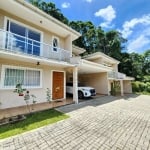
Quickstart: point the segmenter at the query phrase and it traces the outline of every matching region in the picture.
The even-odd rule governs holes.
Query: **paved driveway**
[[[67,113],[71,116],[68,120],[61,121],[55,124],[46,126],[36,130],[14,137],[4,140],[0,141],[0,150],[6,149],[10,150],[17,149],[28,150],[32,149],[55,150],[101,150],[105,149],[106,150],[150,150],[150,96],[140,96],[130,95],[123,98],[116,98],[109,96],[102,97],[92,100],[83,102],[77,105],[76,104],[70,105],[63,107],[57,109]]]

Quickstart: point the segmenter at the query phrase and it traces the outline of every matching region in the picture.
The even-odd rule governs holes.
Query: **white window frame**
[[[58,53],[59,52],[58,48],[59,50],[59,38],[55,36],[52,36],[52,52]],[[53,42],[54,39],[56,39],[58,44],[56,48],[57,48],[57,51],[54,51]]]
[[[4,89],[13,89],[16,87],[14,86],[6,86],[4,85],[5,75],[5,70],[8,68],[9,69],[28,70],[36,71],[40,71],[40,85],[38,86],[23,86],[23,88],[32,89],[42,88],[42,76],[43,72],[42,69],[38,69],[26,67],[15,66],[7,65],[2,65],[1,78],[1,88]]]
[[[11,23],[11,21],[19,25],[34,31],[40,33],[40,41],[41,45],[40,50],[40,56],[42,56],[43,52],[43,32],[42,31],[30,26],[16,20],[8,17],[6,16],[4,16],[4,30],[7,31],[7,23],[8,19]]]

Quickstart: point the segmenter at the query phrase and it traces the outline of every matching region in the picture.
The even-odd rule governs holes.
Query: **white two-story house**
[[[36,100],[39,105],[46,103],[46,92],[47,88],[50,89],[50,93],[52,100],[66,99],[66,71],[68,68],[72,70],[73,76],[77,76],[77,70],[75,65],[70,63],[70,59],[72,56],[72,41],[78,38],[80,34],[66,25],[45,13],[27,2],[23,0],[9,0],[5,1],[0,1],[0,100],[1,104],[0,107],[1,109],[14,108],[18,107],[25,106],[25,102],[22,97],[13,92],[17,83],[21,83],[23,87],[28,90],[37,97]],[[77,79],[78,78],[74,77],[75,81],[73,86],[76,86]],[[74,101],[76,100],[77,96],[75,91],[74,96]]]
[[[81,48],[72,45],[72,42],[81,36],[79,33],[52,17],[42,11],[24,0],[6,0],[0,1],[0,118],[7,117],[19,114],[27,113],[26,104],[23,97],[13,92],[17,84],[19,83],[32,94],[36,96],[35,111],[48,108],[54,107],[59,105],[54,105],[47,102],[47,89],[49,89],[51,99],[53,102],[62,101],[62,102],[66,100],[66,82],[70,81],[73,82],[73,101],[78,104],[78,88],[77,86],[78,82],[83,82],[85,85],[94,87],[99,94],[110,95],[111,88],[111,84],[115,81],[119,82],[121,95],[132,92],[131,83],[132,78],[118,72],[118,67],[119,61],[116,60],[100,52],[88,55],[82,59],[79,55],[85,52],[85,50]],[[60,103],[61,106],[67,103]]]

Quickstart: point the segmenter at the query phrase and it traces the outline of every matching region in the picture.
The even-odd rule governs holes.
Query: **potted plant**
[[[16,90],[15,88],[14,92],[18,93],[19,96],[24,96],[24,93],[23,92],[27,90],[22,88],[22,84],[20,83],[19,82],[16,86]]]

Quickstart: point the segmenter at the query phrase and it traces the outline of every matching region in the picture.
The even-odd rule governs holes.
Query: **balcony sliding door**
[[[26,36],[25,38],[26,34],[26,30],[25,27],[23,27],[12,22],[10,22],[9,32],[13,33],[15,34],[9,34],[8,37],[8,49],[9,47],[12,51],[14,49],[18,51],[25,52],[26,50]]]
[[[20,25],[8,20],[7,23],[7,29],[8,33],[7,38],[7,49],[23,52],[28,54],[35,55],[39,56],[40,54],[40,41],[41,37],[40,33],[37,32],[29,29],[28,28],[21,25]]]
[[[39,56],[40,54],[40,34],[31,30],[28,30],[28,36],[27,45],[28,53],[31,54]]]

